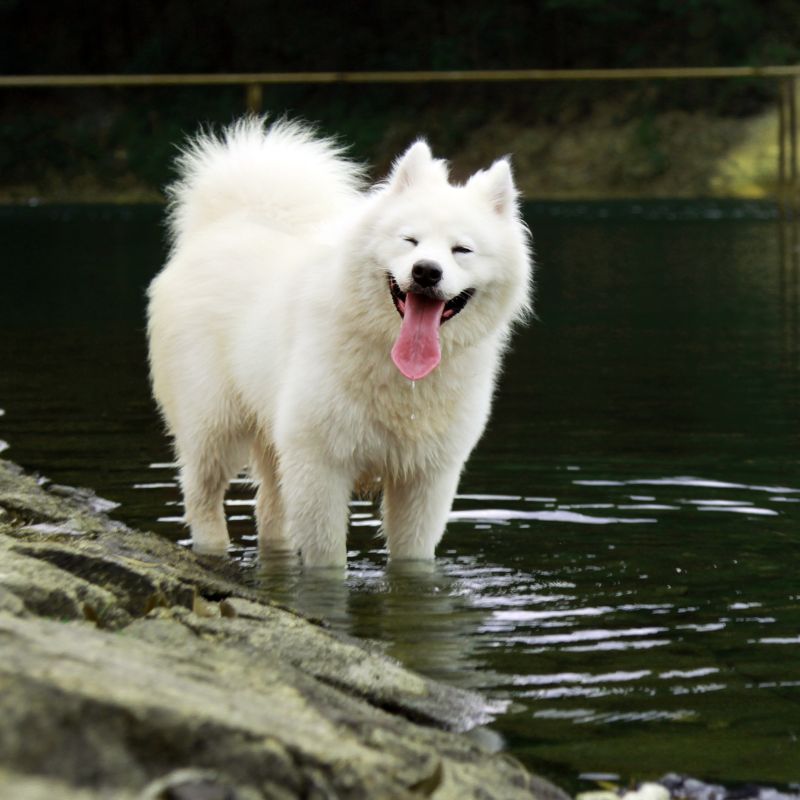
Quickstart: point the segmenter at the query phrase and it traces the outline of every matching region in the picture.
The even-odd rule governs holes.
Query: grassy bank
[[[457,178],[508,152],[513,157],[518,183],[528,199],[579,199],[609,197],[764,197],[773,194],[777,175],[777,111],[767,98],[727,113],[723,102],[713,110],[653,93],[647,87],[609,94],[598,89],[565,92],[541,87],[440,87],[388,86],[379,88],[277,87],[266,99],[270,107],[294,117],[318,121],[322,131],[349,143],[353,157],[371,164],[375,178],[384,175],[395,155],[421,134],[430,139],[436,151],[451,159]],[[24,114],[7,105],[0,114],[0,203],[68,202],[156,202],[162,199],[162,187],[171,180],[171,165],[178,144],[204,124],[221,125],[242,113],[242,97],[237,89],[152,90],[133,95],[109,90],[34,95]]]

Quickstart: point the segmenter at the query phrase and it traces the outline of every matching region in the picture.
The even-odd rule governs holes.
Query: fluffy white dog
[[[179,160],[181,178],[171,189],[172,253],[149,289],[149,340],[153,391],[175,443],[187,518],[196,550],[222,554],[229,543],[222,501],[229,481],[248,461],[259,483],[256,512],[261,550],[299,550],[306,566],[340,566],[345,563],[349,497],[359,482],[381,479],[384,531],[392,559],[431,559],[442,536],[462,468],[487,423],[495,381],[512,326],[528,310],[531,263],[528,234],[518,212],[517,195],[508,160],[499,160],[461,185],[450,184],[446,162],[434,159],[427,144],[418,140],[397,161],[386,182],[363,191],[361,172],[332,144],[299,125],[282,121],[267,128],[261,120],[247,118],[226,130],[221,139],[207,134],[194,140]]]

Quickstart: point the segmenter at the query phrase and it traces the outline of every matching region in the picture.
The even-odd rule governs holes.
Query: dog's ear
[[[402,192],[419,180],[430,167],[433,162],[433,157],[429,146],[424,140],[420,139],[410,146],[405,153],[398,157],[394,164],[392,171],[387,181],[389,189],[396,192]]]
[[[469,179],[468,186],[473,187],[484,195],[498,214],[505,216],[516,214],[517,208],[517,199],[519,194],[514,183],[509,158],[498,159],[488,170],[483,170],[476,173]]]

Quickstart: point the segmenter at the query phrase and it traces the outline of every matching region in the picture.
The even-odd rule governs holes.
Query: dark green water
[[[490,429],[470,464],[435,571],[408,576],[387,568],[371,505],[353,505],[350,570],[346,583],[322,584],[310,577],[253,567],[252,507],[245,486],[235,486],[228,509],[246,579],[350,632],[386,642],[387,650],[414,668],[461,685],[475,687],[511,704],[495,725],[516,757],[572,789],[583,772],[617,773],[621,779],[655,777],[672,770],[719,781],[783,784],[800,780],[800,449],[800,324],[798,320],[798,229],[777,222],[769,206],[660,203],[539,205],[529,209],[538,257],[538,320],[518,337],[503,380]],[[38,209],[0,209],[3,287],[0,296],[0,437],[11,445],[5,455],[60,482],[91,486],[120,503],[119,518],[178,539],[185,537],[171,457],[148,395],[143,330],[143,291],[164,252],[159,209]]]

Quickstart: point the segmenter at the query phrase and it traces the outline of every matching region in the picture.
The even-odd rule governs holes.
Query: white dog
[[[149,329],[152,388],[175,443],[187,518],[196,550],[222,554],[229,543],[222,502],[229,479],[249,461],[259,483],[256,514],[261,550],[299,550],[306,566],[340,566],[345,563],[349,497],[359,482],[381,479],[384,531],[392,559],[431,559],[443,534],[462,468],[485,427],[502,355],[513,324],[528,311],[531,264],[528,234],[518,214],[517,196],[508,161],[501,159],[460,186],[449,183],[446,162],[434,159],[426,143],[417,141],[399,158],[386,182],[362,192],[360,169],[343,158],[339,149],[298,124],[247,119],[227,129],[221,139],[205,134],[194,141],[179,160],[182,178],[171,188],[172,253],[167,264],[150,286]]]

